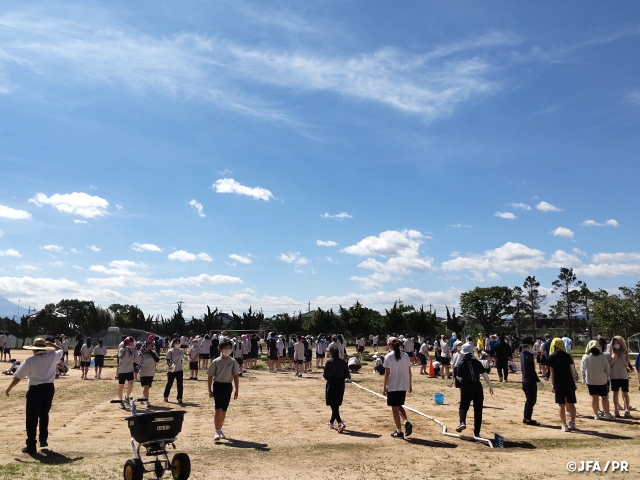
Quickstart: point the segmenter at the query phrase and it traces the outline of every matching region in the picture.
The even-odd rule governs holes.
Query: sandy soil
[[[319,369],[298,379],[291,373],[270,374],[262,366],[242,376],[239,399],[231,403],[224,431],[230,440],[213,443],[213,402],[208,398],[204,371],[197,382],[185,381],[185,423],[176,443],[177,451],[188,452],[192,463],[192,478],[304,478],[370,479],[375,477],[484,479],[516,476],[520,479],[555,478],[569,475],[566,466],[569,461],[598,460],[603,470],[607,460],[628,461],[630,473],[614,475],[640,479],[640,462],[632,455],[640,440],[640,412],[632,412],[632,418],[607,422],[593,420],[586,387],[579,386],[577,432],[562,433],[549,383],[541,383],[534,417],[543,424],[538,428],[522,425],[523,394],[517,373],[506,383],[497,383],[495,372],[491,375],[495,390],[492,398],[485,387],[483,437],[492,438],[497,433],[504,435],[505,449],[492,449],[479,443],[443,436],[441,427],[426,418],[411,413],[415,433],[405,441],[389,437],[394,427],[391,413],[384,400],[353,385],[347,385],[342,413],[347,429],[342,435],[325,427],[331,412],[324,404],[324,383]],[[56,381],[56,393],[52,410],[49,443],[53,453],[33,457],[20,452],[24,442],[24,395],[27,387],[22,381],[2,403],[3,447],[0,452],[0,478],[121,479],[124,462],[132,456],[129,430],[124,420],[129,414],[110,402],[116,395],[115,369],[106,367],[103,376],[112,380],[81,380],[79,370],[71,370],[70,376]],[[458,422],[457,412],[458,392],[448,381],[420,376],[416,366],[414,377],[414,392],[408,396],[407,405],[441,420],[452,432]],[[178,408],[175,399],[175,386],[169,404],[162,402],[166,366],[161,366],[151,393],[152,409]],[[377,392],[381,392],[382,378],[367,365],[354,378],[359,384]],[[640,406],[640,397],[634,375],[631,395],[632,405]],[[437,392],[445,393],[445,405],[435,405],[432,395]],[[12,377],[0,376],[0,387],[3,393]],[[136,383],[133,395],[138,396],[142,388]],[[15,352],[20,359],[29,352]]]

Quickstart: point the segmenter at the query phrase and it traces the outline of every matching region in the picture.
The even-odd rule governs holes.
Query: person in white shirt
[[[441,349],[441,361],[443,373],[443,378],[449,378],[450,376],[451,354],[448,340],[444,339],[440,341]]]
[[[561,339],[563,342],[565,346],[565,349],[567,354],[571,355],[572,340],[569,338],[568,334],[564,334],[566,335]]]
[[[212,341],[210,338],[209,334],[205,334],[200,344],[199,351],[199,358],[201,365],[202,369],[206,370],[208,367],[211,355],[211,349]]]
[[[101,375],[104,364],[104,359],[107,353],[107,349],[103,344],[103,339],[98,339],[98,345],[95,347],[93,352],[94,356],[95,378],[97,379],[101,379]]]
[[[302,372],[304,368],[305,356],[305,350],[301,335],[296,337],[296,342],[294,345],[294,353],[295,371],[297,377],[302,377]]]
[[[240,367],[240,371],[239,375],[242,376],[242,373],[247,372],[244,368],[243,346],[241,337],[237,336],[232,348],[233,352],[233,357],[236,361]]]
[[[378,345],[379,337],[377,334],[372,337],[372,346],[373,352],[377,352],[378,350]]]
[[[118,391],[118,397],[120,400],[120,408],[124,410],[123,396],[125,382],[127,385],[127,392],[124,401],[128,402],[133,388],[134,372],[134,364],[137,360],[138,356],[138,352],[135,346],[135,340],[129,336],[124,339],[118,353],[118,380],[119,384]]]
[[[32,350],[34,355],[26,359],[15,372],[11,383],[7,388],[5,393],[8,397],[12,388],[27,377],[29,388],[26,397],[26,431],[27,435],[26,446],[22,451],[29,454],[37,454],[36,441],[38,423],[39,425],[39,440],[41,449],[48,447],[48,433],[49,415],[55,391],[54,384],[57,365],[64,353],[53,343],[41,338],[36,338],[31,346],[24,347],[25,349]]]
[[[326,348],[327,344],[322,334],[318,339],[316,343],[316,368],[323,368],[326,354]]]
[[[192,344],[189,350],[188,356],[189,358],[189,362],[190,376],[189,380],[197,380],[197,378],[199,367],[199,359],[201,347],[200,348],[198,338],[192,339]]]
[[[420,375],[428,375],[427,368],[428,363],[430,359],[429,351],[429,347],[428,342],[424,341],[421,346],[418,356],[420,360],[421,364]]]
[[[359,361],[363,361],[363,353],[365,349],[366,342],[364,337],[359,337],[361,338],[356,339],[356,347]]]
[[[179,404],[183,404],[183,360],[184,356],[179,337],[172,340],[172,348],[166,353],[166,359],[169,369],[167,373],[167,382],[165,388],[163,397],[165,402],[169,401],[169,395],[174,382],[175,381],[177,385],[177,400]]]
[[[146,402],[146,406],[150,407],[149,395],[149,391],[152,385],[154,378],[157,364],[160,360],[158,355],[155,350],[153,341],[149,339],[146,342],[144,347],[140,350],[139,363],[140,384],[143,389],[142,396],[137,400]]]
[[[2,347],[1,354],[2,352],[3,361],[11,361],[10,341],[9,334],[8,332],[4,332],[4,334],[0,340],[0,343],[2,343]]]
[[[329,351],[330,352],[333,347],[338,348],[339,358],[343,358],[342,355],[342,347],[340,343],[339,344],[338,339],[336,335],[332,335],[332,341],[327,347],[327,351]]]
[[[400,350],[400,341],[395,337],[389,337],[387,344],[390,353],[386,355],[383,364],[385,371],[383,387],[383,393],[387,398],[387,405],[391,407],[396,428],[391,436],[395,438],[403,438],[412,434],[412,424],[408,421],[405,409],[403,408],[406,398],[406,392],[412,393],[411,361],[406,353]],[[405,429],[405,434],[403,434],[401,427],[402,426],[401,419],[404,423]]]
[[[61,345],[63,353],[64,359],[68,362],[69,341],[65,335],[61,335]]]
[[[279,370],[283,369],[284,365],[283,364],[284,350],[285,346],[284,344],[283,335],[278,335],[276,342],[276,349],[277,355],[276,366],[275,370]]]
[[[80,364],[82,371],[81,379],[88,380],[88,373],[94,348],[91,344],[91,338],[87,336],[86,343],[81,347],[80,356]]]
[[[404,351],[409,357],[413,366],[415,364],[417,359],[415,354],[414,343],[415,343],[413,338],[411,335],[407,335],[407,336],[404,341],[403,346],[404,344]]]

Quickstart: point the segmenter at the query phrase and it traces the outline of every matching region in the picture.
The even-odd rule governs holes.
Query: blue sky
[[[0,7],[0,295],[34,308],[65,298],[93,299],[99,304],[134,303],[150,314],[170,314],[182,298],[186,314],[198,316],[209,306],[244,312],[250,305],[269,314],[353,304],[357,299],[370,308],[388,309],[396,298],[412,304],[457,305],[460,293],[476,286],[521,285],[526,275],[535,275],[547,289],[561,267],[571,267],[592,289],[634,285],[640,277],[638,204],[640,99],[640,6],[635,2],[618,2],[615,8],[600,2],[479,3],[475,2],[218,2],[169,2],[27,2]]]

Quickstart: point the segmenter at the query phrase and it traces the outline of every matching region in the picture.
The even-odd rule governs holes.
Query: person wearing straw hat
[[[41,338],[36,338],[31,346],[23,347],[33,352],[33,356],[26,359],[15,372],[11,383],[6,390],[6,395],[9,396],[11,389],[22,380],[27,378],[29,387],[26,396],[26,431],[27,435],[26,446],[22,451],[33,455],[37,452],[36,445],[36,433],[39,424],[39,440],[41,449],[47,447],[49,415],[55,391],[54,382],[57,365],[63,355],[63,350],[54,343]]]
[[[561,338],[554,338],[550,343],[548,363],[550,379],[552,384],[552,391],[555,395],[555,403],[558,404],[559,415],[562,423],[561,428],[563,432],[569,432],[575,428],[575,424],[576,410],[575,405],[577,402],[575,393],[577,388],[575,382],[576,374],[574,362],[572,357],[565,352],[565,345]],[[566,413],[570,413],[570,420],[567,425]]]
[[[489,388],[489,393],[493,396],[493,389],[488,375],[486,370],[479,360],[473,357],[473,346],[469,344],[464,344],[461,351],[462,360],[456,369],[457,378],[460,383],[460,390],[461,396],[460,400],[459,415],[460,423],[456,430],[459,433],[466,429],[466,416],[472,401],[474,405],[474,436],[479,438],[482,421],[482,414],[483,410],[484,394],[480,378],[482,375]]]

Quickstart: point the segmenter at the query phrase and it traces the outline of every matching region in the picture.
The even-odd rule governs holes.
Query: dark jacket
[[[534,383],[541,382],[537,375],[535,365],[535,356],[533,352],[528,350],[523,350],[520,354],[520,365],[522,377],[522,383]]]

